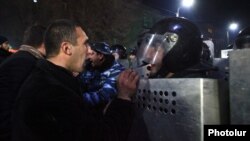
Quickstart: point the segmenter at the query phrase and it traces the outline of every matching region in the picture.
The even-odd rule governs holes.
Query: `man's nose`
[[[91,53],[87,52],[86,54],[86,58],[90,58],[91,57]]]
[[[154,57],[152,54],[150,55],[145,56],[146,60],[148,61],[153,59]]]

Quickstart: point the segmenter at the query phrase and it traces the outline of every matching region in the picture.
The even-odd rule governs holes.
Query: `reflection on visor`
[[[158,61],[162,61],[163,57],[165,56],[167,52],[171,50],[171,48],[175,45],[178,40],[178,35],[174,33],[165,33],[164,35],[154,34],[146,34],[143,39],[138,51],[137,55],[138,61],[138,66],[142,65],[142,63],[150,64],[154,64],[160,62]]]
[[[151,47],[157,47],[158,46],[163,42],[164,38],[158,35],[157,37],[156,34],[152,34],[154,35],[147,35],[143,41],[142,40],[142,44],[147,45],[145,46],[146,48]]]

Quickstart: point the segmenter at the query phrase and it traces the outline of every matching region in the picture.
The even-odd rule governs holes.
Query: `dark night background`
[[[234,20],[240,22],[243,26],[248,24],[246,23],[248,23],[250,19],[249,10],[250,2],[246,0],[196,0],[195,3],[192,7],[188,9],[182,8],[180,14],[180,15],[195,21],[200,22],[207,22],[212,23],[218,26],[222,26],[222,25],[227,23],[232,20]],[[167,10],[171,11],[176,12],[177,9],[181,2],[181,0],[145,0],[144,2],[148,5],[152,6],[167,13],[172,13]]]
[[[215,43],[215,52],[217,56],[220,54],[220,50],[227,48],[226,39],[226,34],[228,27],[231,22],[235,22],[239,24],[238,30],[234,31],[229,31],[229,42],[232,44],[239,31],[250,25],[250,2],[246,0],[195,0],[195,4],[190,8],[181,8],[180,13],[180,17],[184,17],[189,19],[194,22],[198,25],[205,36],[212,37]],[[145,4],[161,11],[167,15],[176,16],[174,15],[176,12],[178,7],[180,6],[181,0],[144,0]],[[211,29],[212,33],[207,32],[208,29]]]
[[[129,48],[134,47],[137,37],[140,33],[149,28],[156,22],[162,18],[175,16],[177,9],[181,5],[181,0],[37,0],[38,2],[34,4],[33,0],[13,0],[15,1],[0,0],[0,34],[8,37],[12,46],[16,48],[21,44],[22,37],[24,29],[33,23],[40,23],[46,25],[48,25],[52,20],[62,18],[68,18],[76,20],[82,25],[91,39],[94,40],[105,41],[111,44],[116,43],[120,43],[125,45]],[[215,43],[215,50],[218,55],[220,50],[226,48],[226,33],[229,23],[233,21],[239,23],[239,29],[234,32],[230,31],[230,43],[232,43],[239,30],[249,25],[250,21],[250,3],[246,0],[195,0],[195,4],[190,9],[181,8],[180,13],[180,17],[184,17],[192,21],[197,24],[205,37],[212,37]]]

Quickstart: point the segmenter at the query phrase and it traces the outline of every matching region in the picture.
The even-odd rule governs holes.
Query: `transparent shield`
[[[165,33],[164,35],[154,34],[146,34],[144,37],[138,50],[137,56],[138,62],[138,66],[149,64],[155,64],[160,63],[165,55],[167,54],[176,43],[178,40],[178,35],[174,33]]]

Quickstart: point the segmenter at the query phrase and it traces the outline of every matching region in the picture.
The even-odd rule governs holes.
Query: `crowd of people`
[[[57,20],[50,24],[47,28],[37,25],[33,25],[26,30],[24,35],[23,42],[18,52],[8,57],[1,63],[0,70],[0,81],[1,85],[0,90],[1,103],[0,122],[0,137],[1,141],[14,140],[24,141],[31,140],[48,140],[46,141],[62,140],[126,140],[133,117],[134,111],[131,97],[136,93],[139,77],[136,72],[130,69],[126,70],[123,69],[113,78],[115,82],[115,90],[114,94],[108,93],[107,99],[102,99],[105,94],[96,95],[100,98],[100,102],[110,102],[105,108],[105,113],[97,115],[91,109],[89,105],[93,99],[85,99],[89,93],[79,81],[81,77],[76,77],[74,74],[82,75],[85,65],[87,58],[94,62],[94,57],[88,54],[90,47],[94,49],[94,45],[90,43],[87,35],[79,25],[69,20]],[[98,63],[108,61],[102,56]],[[93,84],[83,84],[89,87]],[[112,66],[106,66],[107,69]],[[101,87],[106,86],[104,83]]]
[[[209,77],[209,72],[214,70],[210,63],[206,64],[213,55],[209,53],[209,47],[202,40],[201,32],[195,24],[188,20],[183,18],[174,17],[164,19],[158,22],[148,31],[143,34],[138,40],[138,46],[130,51],[129,55],[127,55],[127,49],[123,45],[117,44],[111,46],[105,42],[91,42],[82,27],[73,21],[65,19],[57,20],[53,22],[47,27],[36,24],[29,27],[25,30],[22,44],[16,53],[9,51],[10,48],[7,37],[0,36],[0,141],[31,141],[35,140],[44,141],[53,141],[57,140],[66,141],[77,141],[86,140],[97,141],[101,140],[114,141],[126,141],[131,127],[134,115],[134,107],[131,99],[136,93],[139,81],[139,75],[135,70],[136,67],[147,67],[149,74],[149,78]],[[235,44],[239,49],[245,48],[249,48],[249,29],[245,29],[238,37]]]

